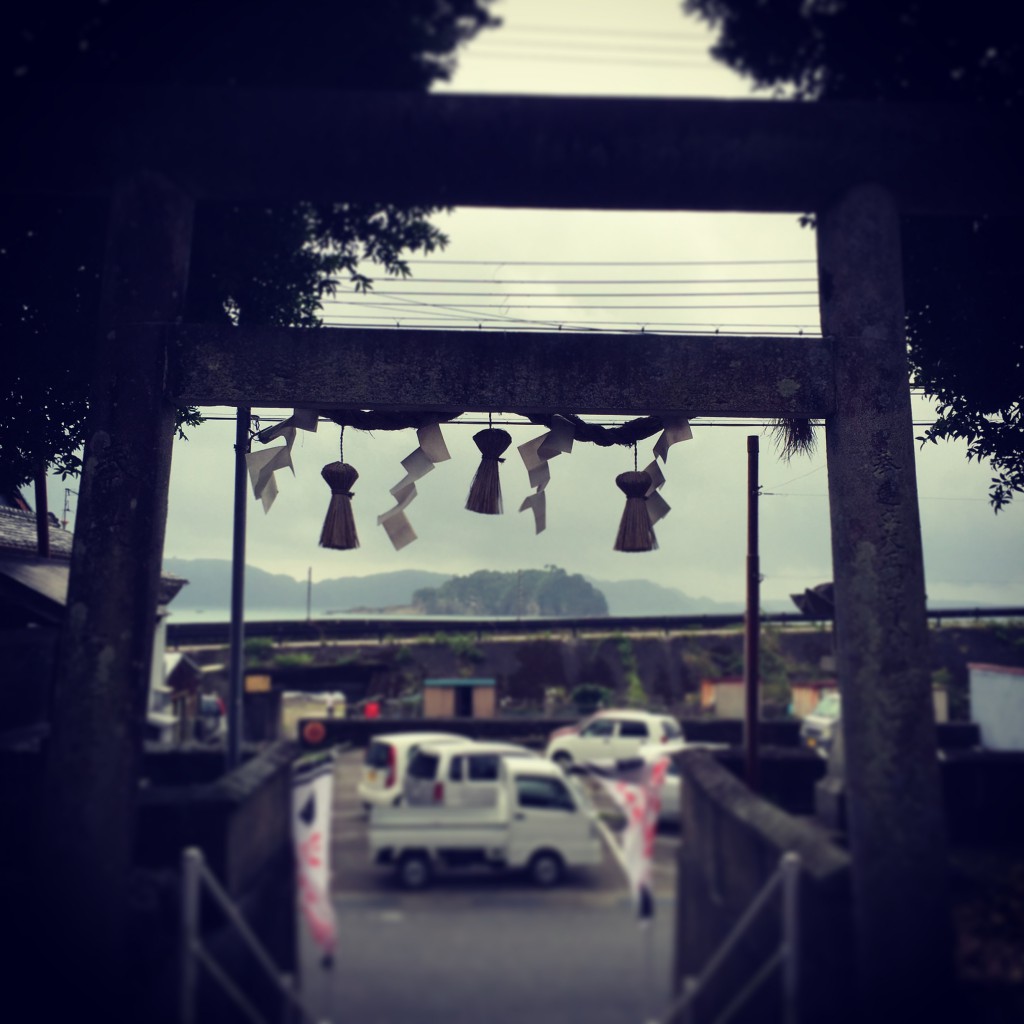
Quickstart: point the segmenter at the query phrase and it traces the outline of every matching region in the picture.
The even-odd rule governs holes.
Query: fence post
[[[293,1013],[292,994],[294,990],[295,982],[294,975],[289,972],[282,972],[280,976],[282,991],[281,1024],[292,1024],[293,1018]]]
[[[196,989],[198,966],[194,952],[199,933],[199,913],[201,852],[193,847],[183,850],[182,864],[181,940],[180,955],[181,980],[180,1001],[180,1024],[194,1024],[195,1019]]]
[[[683,1010],[681,1024],[694,1024],[695,1019],[694,1008],[695,995],[699,987],[698,978],[692,975],[686,975],[683,980]]]
[[[799,891],[801,863],[799,855],[791,851],[784,854],[781,860],[782,883],[783,1011],[782,1017],[784,1024],[797,1024],[799,1017]]]

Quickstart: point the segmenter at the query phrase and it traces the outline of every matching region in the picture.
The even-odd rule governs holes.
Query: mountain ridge
[[[425,570],[407,569],[356,577],[339,577],[313,581],[311,589],[312,609],[321,614],[385,612],[409,608],[415,590],[438,587],[455,575]],[[741,603],[723,603],[704,598],[694,598],[675,588],[640,579],[623,581],[602,581],[584,575],[587,581],[605,595],[610,616],[726,613],[741,610]],[[167,558],[163,570],[190,581],[173,603],[173,611],[191,610],[209,612],[230,608],[231,562],[224,559],[193,559]],[[270,610],[304,614],[307,606],[308,583],[285,574],[272,573],[253,565],[246,565],[245,606],[250,611]]]

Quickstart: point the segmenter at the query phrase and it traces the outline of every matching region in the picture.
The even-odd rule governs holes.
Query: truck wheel
[[[561,880],[563,873],[563,866],[561,858],[555,852],[543,851],[534,855],[529,864],[528,872],[531,879],[535,885],[546,888],[554,886]]]
[[[553,758],[554,763],[558,765],[562,770],[567,772],[573,763],[573,758],[569,753],[562,751],[555,754]]]
[[[407,889],[421,889],[429,886],[432,876],[431,866],[427,856],[422,853],[406,853],[401,858],[397,867],[397,874],[400,884]]]

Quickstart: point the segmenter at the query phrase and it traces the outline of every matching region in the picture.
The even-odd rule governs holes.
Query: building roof
[[[70,564],[69,560],[57,558],[44,559],[34,555],[19,557],[0,550],[0,604],[18,606],[30,619],[53,623],[60,622],[66,604]],[[158,605],[167,605],[188,581],[176,576],[165,574],[161,576]]]
[[[38,543],[36,517],[33,511],[7,506],[0,506],[0,554],[12,554],[34,556],[38,554]],[[62,528],[58,520],[51,514],[49,518],[50,559],[66,561],[70,559],[72,543],[72,534]]]

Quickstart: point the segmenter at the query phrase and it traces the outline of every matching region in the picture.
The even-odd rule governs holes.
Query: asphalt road
[[[668,1007],[674,907],[674,866],[679,837],[671,833],[659,834],[655,854],[656,915],[653,925],[642,927],[636,922],[622,872],[608,849],[602,866],[577,871],[555,890],[540,890],[513,874],[454,872],[439,878],[427,891],[408,892],[396,886],[390,871],[370,865],[366,842],[366,818],[354,791],[363,752],[349,751],[340,756],[336,776],[332,844],[332,892],[338,919],[338,953],[332,966],[326,969],[310,951],[303,957],[303,991],[324,1020],[365,1024],[479,1024],[571,1024],[585,1019],[589,1024],[642,1024]]]

